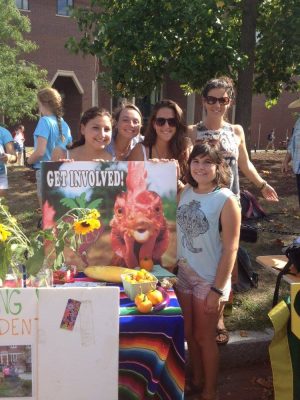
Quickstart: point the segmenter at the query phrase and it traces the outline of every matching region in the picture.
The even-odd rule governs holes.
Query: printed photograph
[[[127,162],[54,162],[42,163],[43,229],[48,229],[59,224],[73,224],[75,234],[66,236],[64,243],[64,259],[66,264],[75,265],[80,269],[86,266],[107,265],[114,265],[134,268],[142,265],[150,260],[156,265],[160,265],[164,267],[172,267],[176,261],[176,181],[176,164],[172,162],[129,161]],[[78,216],[83,208],[91,209],[90,213],[86,214],[79,220]],[[53,250],[49,242],[49,252]]]
[[[32,397],[32,374],[31,345],[9,345],[7,346],[0,346],[0,398]]]

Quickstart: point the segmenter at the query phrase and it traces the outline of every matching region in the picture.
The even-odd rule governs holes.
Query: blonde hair
[[[63,143],[65,140],[65,138],[62,132],[62,124],[61,119],[63,115],[63,105],[62,98],[58,91],[55,89],[50,87],[46,87],[46,88],[40,90],[37,94],[38,101],[56,116],[60,137]]]

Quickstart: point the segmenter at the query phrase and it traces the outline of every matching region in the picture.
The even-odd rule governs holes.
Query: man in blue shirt
[[[0,126],[0,189],[8,189],[8,183],[7,174],[6,163],[14,163],[18,160],[15,152],[13,140],[12,136],[8,130]],[[0,192],[1,196],[3,194]]]

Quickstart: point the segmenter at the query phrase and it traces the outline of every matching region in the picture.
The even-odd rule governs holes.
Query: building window
[[[18,9],[25,10],[29,10],[29,6],[28,2],[29,4],[28,0],[16,0],[16,6]]]
[[[73,0],[57,0],[57,15],[68,16],[70,15],[70,8],[74,7],[73,6]]]

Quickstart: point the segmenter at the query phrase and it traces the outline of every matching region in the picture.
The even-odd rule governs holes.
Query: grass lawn
[[[271,307],[273,292],[276,279],[275,275],[258,265],[254,260],[258,255],[281,254],[282,246],[292,242],[294,236],[282,235],[264,232],[260,232],[256,244],[241,243],[248,251],[254,267],[259,275],[259,287],[246,293],[235,295],[232,313],[226,319],[226,325],[231,330],[239,329],[246,330],[259,330],[271,325],[268,319],[267,314]],[[300,232],[300,212],[294,174],[284,175],[280,172],[281,163],[285,155],[283,151],[273,153],[265,151],[251,154],[253,162],[261,174],[277,191],[280,201],[276,203],[270,203],[263,199],[259,191],[242,176],[241,181],[241,188],[249,190],[256,195],[264,209],[271,215],[271,222],[263,221],[259,224],[263,227],[291,232]],[[38,211],[38,203],[36,195],[35,176],[34,171],[24,167],[10,166],[9,171],[9,179],[10,189],[7,194],[7,201],[11,212],[22,224],[27,234],[33,234],[37,229],[37,222],[41,215]],[[283,281],[281,295],[288,293],[288,287]]]

